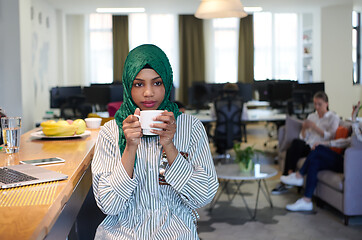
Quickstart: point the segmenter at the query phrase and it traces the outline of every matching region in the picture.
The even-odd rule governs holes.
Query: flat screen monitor
[[[246,83],[238,83],[239,91],[239,96],[242,97],[243,101],[246,102],[251,101],[253,97],[253,88],[252,84]]]
[[[269,99],[268,84],[275,81],[271,80],[255,80],[253,84],[253,91],[257,91],[259,95],[259,100],[262,101],[269,101]]]
[[[284,102],[292,98],[293,82],[289,81],[278,81],[268,84],[268,89],[269,101],[272,102]]]
[[[102,107],[103,109],[110,101],[110,87],[107,85],[103,85],[105,86],[96,86],[84,87],[83,91],[87,103],[89,103],[93,105],[98,105]]]
[[[305,83],[295,84],[294,86],[294,90],[297,90],[306,92],[310,92],[310,93],[313,98],[313,95],[319,91],[325,91],[325,87],[324,82],[317,82],[315,83]]]
[[[208,85],[209,97],[209,101],[213,102],[215,98],[223,93],[224,84],[220,83],[209,83]]]
[[[74,97],[82,96],[82,90],[81,86],[70,86],[66,87],[55,87],[51,88],[50,93],[50,107],[53,108],[61,108],[62,105],[66,103],[69,98]]]
[[[189,88],[188,94],[189,94],[188,98],[188,102],[193,108],[200,109],[207,108],[207,106],[210,101],[209,88],[207,84],[205,83],[194,82],[192,86],[192,87]]]
[[[123,85],[121,84],[111,84],[113,85],[109,85],[110,93],[110,97],[109,102],[116,102],[123,101]]]

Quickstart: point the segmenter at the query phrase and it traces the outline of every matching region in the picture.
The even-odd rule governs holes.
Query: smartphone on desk
[[[20,161],[20,163],[25,164],[38,165],[42,165],[58,163],[64,163],[65,161],[65,160],[58,157],[54,157],[52,158],[38,159],[28,160]]]

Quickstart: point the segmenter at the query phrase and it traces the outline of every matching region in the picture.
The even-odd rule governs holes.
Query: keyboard
[[[33,177],[17,171],[4,167],[5,168],[0,168],[0,182],[5,183],[3,184],[8,184],[21,182],[33,180],[35,180],[38,178]]]

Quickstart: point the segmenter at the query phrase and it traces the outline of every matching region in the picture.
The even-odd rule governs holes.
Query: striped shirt
[[[197,214],[195,210],[208,204],[214,196],[218,187],[218,182],[205,130],[201,122],[193,116],[182,114],[177,119],[177,127],[173,142],[179,152],[188,153],[188,160],[179,153],[171,166],[166,166],[165,179],[169,185],[160,185],[158,179],[162,151],[162,147],[159,141],[159,137],[142,137],[137,150],[137,162],[134,172],[133,179],[129,177],[121,162],[121,157],[118,144],[119,136],[119,128],[114,120],[109,121],[101,129],[95,147],[95,154],[92,162],[93,186],[95,198],[99,207],[107,216],[97,229],[96,239],[140,239],[144,240],[157,239],[198,239],[195,221]]]

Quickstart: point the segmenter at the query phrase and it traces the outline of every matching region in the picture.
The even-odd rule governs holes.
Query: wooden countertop
[[[40,185],[40,184],[23,187],[0,190],[0,239],[44,239],[56,221],[82,175],[89,166],[93,156],[94,146],[99,130],[87,129],[91,131],[91,135],[86,137],[78,138],[71,138],[58,140],[50,139],[34,139],[30,134],[41,129],[38,128],[21,135],[20,152],[13,154],[5,154],[4,149],[0,151],[0,166],[15,165],[19,164],[19,161],[41,158],[59,157],[65,159],[65,163],[49,165],[44,165],[45,168],[67,174],[69,179],[61,181]],[[32,199],[28,197],[35,194]],[[18,197],[10,198],[14,195]]]

